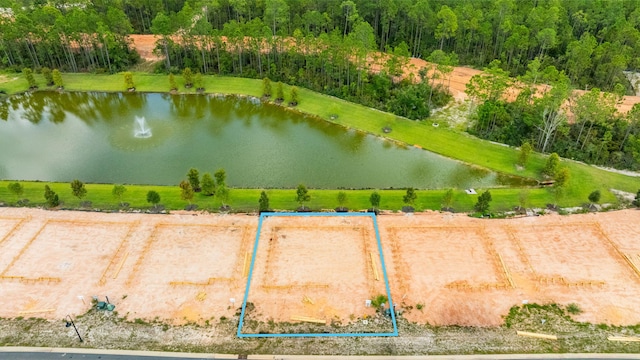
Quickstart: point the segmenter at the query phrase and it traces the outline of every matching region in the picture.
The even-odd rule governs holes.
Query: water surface
[[[452,187],[465,188],[523,184],[524,180],[476,168],[417,148],[401,146],[389,141],[338,126],[325,121],[287,111],[275,105],[262,104],[256,100],[232,97],[222,98],[205,95],[183,95],[124,93],[72,93],[36,92],[11,97],[0,104],[0,166],[0,178],[67,182],[77,178],[86,182],[173,185],[179,183],[191,166],[211,174],[221,167],[227,171],[229,186],[256,188],[294,187],[301,183],[313,188],[385,188],[396,187],[439,188]],[[153,136],[146,138],[136,138],[136,117],[143,117]]]

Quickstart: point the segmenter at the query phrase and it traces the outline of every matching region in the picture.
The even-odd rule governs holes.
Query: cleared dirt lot
[[[413,310],[404,315],[410,320],[438,325],[456,324],[465,325],[499,325],[511,306],[525,302],[547,303],[554,302],[562,304],[577,303],[584,311],[577,319],[598,323],[633,324],[640,322],[640,312],[633,306],[635,294],[640,290],[640,274],[635,270],[640,264],[639,224],[640,212],[629,210],[607,213],[565,216],[554,215],[503,220],[489,220],[473,219],[463,216],[432,213],[418,216],[380,216],[379,220],[385,253],[391,253],[388,268],[392,282],[392,293],[398,299],[402,297],[407,305],[424,304],[425,308],[421,311]]]
[[[376,310],[365,306],[365,301],[377,295],[386,293],[378,248],[372,218],[346,217],[265,217],[263,223],[253,272],[248,301],[254,304],[257,315],[251,318],[265,321],[269,320],[295,322],[302,317],[326,323],[335,320],[344,322],[373,315]]]
[[[429,213],[412,215],[390,214],[377,217],[393,297],[409,320],[430,324],[497,325],[512,306],[526,302],[576,303],[584,310],[578,320],[626,325],[640,322],[637,295],[640,291],[640,211],[628,211],[566,216],[555,215],[502,220],[472,219],[464,215]],[[86,312],[93,295],[108,296],[121,316],[152,320],[156,318],[179,324],[233,316],[242,301],[258,217],[247,215],[174,214],[170,215],[114,214],[11,208],[0,208],[0,317],[40,317],[52,319]],[[264,224],[249,299],[257,308],[256,314],[263,320],[290,321],[292,316],[348,320],[366,315],[373,310],[364,307],[364,300],[384,292],[384,281],[376,281],[371,258],[379,259],[371,222],[368,218],[271,218]],[[381,273],[381,263],[375,263],[376,269]]]

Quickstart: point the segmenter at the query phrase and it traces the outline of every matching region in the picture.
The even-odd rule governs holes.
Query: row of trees
[[[582,89],[586,84],[610,90],[615,83],[626,83],[622,70],[640,67],[640,11],[637,1],[592,1],[558,0],[522,1],[512,0],[386,0],[382,1],[354,0],[303,1],[295,0],[163,0],[120,0],[136,33],[170,33],[179,28],[202,35],[212,31],[235,30],[239,25],[248,24],[255,30],[251,33],[241,32],[239,36],[299,36],[316,38],[331,33],[348,36],[359,31],[360,24],[365,23],[371,30],[371,48],[389,52],[398,47],[403,47],[413,56],[425,58],[436,49],[457,54],[462,63],[486,67],[493,59],[501,59],[504,69],[514,75],[522,75],[526,70],[526,64],[538,56],[545,65],[553,65],[566,71],[571,81]],[[103,9],[102,2],[93,0],[94,7]],[[159,27],[160,22],[168,26]]]
[[[475,122],[469,131],[479,137],[515,146],[527,143],[535,150],[548,153],[555,152],[564,157],[604,166],[636,170],[640,170],[640,105],[636,104],[630,111],[625,114],[618,112],[616,107],[621,101],[625,90],[622,85],[615,86],[615,93],[605,93],[596,87],[586,92],[573,92],[567,75],[552,65],[543,67],[542,62],[536,58],[528,64],[526,73],[516,79],[510,78],[497,61],[492,63],[483,74],[474,76],[467,85],[466,92],[472,100],[475,118]],[[509,102],[505,100],[508,96],[508,89],[518,88],[519,93],[514,101]]]
[[[161,14],[152,22],[154,32],[161,36],[157,44],[156,52],[165,58],[161,70],[176,73],[185,67],[205,73],[269,79],[307,88],[414,119],[422,119],[429,116],[431,108],[444,105],[451,97],[434,76],[427,81],[427,68],[420,72],[420,81],[415,83],[409,79],[401,82],[398,77],[408,61],[409,52],[406,45],[399,46],[390,54],[381,55],[372,51],[375,47],[373,31],[370,25],[363,21],[355,22],[353,31],[347,36],[337,32],[318,37],[304,36],[299,30],[292,38],[272,37],[268,24],[257,18],[250,23],[238,23],[234,21],[225,25],[221,31],[212,29],[210,24],[201,18],[195,25],[185,19],[191,18],[181,12],[168,16]],[[439,51],[434,59],[442,63],[433,73],[451,71],[456,58]]]
[[[55,5],[34,3],[24,6],[23,2],[4,1],[4,12],[0,18],[0,66],[13,68],[17,70],[24,68],[56,68],[66,71],[76,72],[81,71],[116,72],[125,69],[138,62],[140,56],[130,48],[127,36],[133,29],[127,16],[118,2],[105,2],[104,6],[83,3]]]
[[[225,183],[226,174],[223,169],[216,171],[215,182],[206,172],[203,176],[201,184],[197,169],[191,169],[187,176],[187,180],[183,180],[179,186],[181,190],[181,198],[191,204],[196,189],[208,196],[218,196],[223,204],[221,210],[228,210],[229,193]],[[545,168],[545,172],[553,171],[556,167],[556,182],[553,189],[557,199],[561,195],[568,180],[568,173],[566,168],[558,168],[558,163],[554,160],[550,160]],[[478,198],[473,210],[481,214],[488,214],[492,197],[490,191],[486,189]],[[305,204],[311,200],[311,195],[304,184],[299,184],[296,190],[295,200],[300,206],[299,211],[309,211]],[[57,207],[60,203],[59,196],[49,186],[45,184],[44,197],[48,207]],[[84,183],[78,180],[73,180],[70,185],[73,195],[79,199],[83,198],[88,194]],[[407,188],[402,200],[408,208],[404,210],[412,211],[418,196],[413,188]],[[19,204],[24,204],[25,199],[20,199],[24,191],[24,186],[20,182],[8,183],[7,189],[13,194],[19,198]],[[112,190],[112,196],[118,200],[121,207],[129,206],[122,201],[127,189],[124,185],[116,184]],[[448,189],[442,199],[442,209],[446,211],[452,211],[452,206],[454,193],[453,189]],[[271,211],[270,201],[266,192],[262,190],[258,203],[259,212]],[[348,196],[346,192],[340,191],[337,195],[338,211],[347,211]],[[160,194],[154,190],[149,190],[146,196],[146,201],[155,207],[161,202]],[[382,197],[375,191],[370,194],[369,200],[373,211],[378,211]],[[595,190],[589,194],[588,200],[592,205],[600,202],[601,194],[599,190]],[[526,207],[527,195],[524,191],[520,196],[520,208]],[[640,208],[640,190],[638,190],[633,205]],[[191,205],[188,209],[195,210]]]

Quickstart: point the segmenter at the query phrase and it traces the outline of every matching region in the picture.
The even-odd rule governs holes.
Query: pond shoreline
[[[463,133],[454,132],[444,127],[435,128],[426,124],[400,118],[396,116],[302,88],[299,88],[301,101],[295,109],[284,106],[288,110],[315,117],[340,126],[408,146],[419,146],[430,151],[465,164],[506,174],[539,180],[539,174],[546,160],[546,156],[534,153],[524,171],[518,171],[514,164],[517,157],[517,149],[494,145]],[[565,162],[572,175],[562,206],[575,206],[584,203],[587,196],[595,187],[603,192],[603,202],[616,202],[616,198],[608,189],[615,188],[634,193],[640,185],[635,178],[598,169],[588,165],[571,162]],[[100,92],[122,92],[122,75],[64,74],[65,91]],[[261,80],[242,78],[214,76],[206,75],[204,79],[204,87],[209,90],[205,95],[216,94],[250,96],[260,98]],[[166,87],[166,75],[143,73],[134,73],[134,79],[138,92],[170,93],[160,90]],[[547,189],[531,189],[535,194],[533,203],[542,206],[554,202],[553,197]],[[510,189],[511,206],[517,203],[517,189]],[[25,82],[24,86],[15,86],[9,93],[26,88],[26,81],[20,77],[20,81]],[[382,128],[389,125],[393,130],[391,135],[383,134]],[[196,94],[195,90],[178,91],[179,94]],[[36,80],[43,84],[42,75],[36,75]],[[335,119],[331,119],[331,114],[340,114]],[[285,94],[291,87],[285,84]],[[175,76],[180,85],[181,76]]]

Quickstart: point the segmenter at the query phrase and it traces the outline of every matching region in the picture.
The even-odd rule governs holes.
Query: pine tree
[[[50,207],[55,207],[59,205],[59,198],[57,194],[47,185],[45,185],[44,198],[45,196],[46,204]]]
[[[172,72],[169,75],[169,79],[170,91],[176,91],[178,90],[178,86],[176,82],[175,77]]]
[[[18,198],[23,194],[24,190],[23,185],[18,182],[13,182],[15,183],[10,183],[7,187],[9,191],[18,197]]]
[[[297,87],[293,86],[291,89],[291,100],[289,104],[291,106],[297,106],[299,102],[298,93]]]
[[[179,185],[179,186],[181,190],[181,197],[182,199],[188,201],[190,205],[192,200],[194,195],[194,191],[189,181],[185,180],[182,180]]]
[[[201,92],[205,90],[204,85],[203,79],[203,75],[199,72],[198,71],[195,75],[194,79],[194,83],[197,91]]]
[[[204,195],[209,196],[213,196],[215,193],[215,188],[216,186],[214,181],[212,177],[209,173],[204,173],[202,177],[201,186],[201,190]]]
[[[33,72],[30,68],[24,68],[22,71],[24,75],[26,80],[28,81],[29,87],[31,89],[37,89],[38,87],[36,81],[34,77]]]
[[[280,102],[284,101],[284,95],[283,84],[280,82],[278,82],[276,88],[276,99],[274,99],[278,102]]]
[[[268,78],[263,78],[263,97],[271,97],[272,93],[272,91],[271,80]]]
[[[200,187],[200,183],[199,172],[196,168],[190,168],[188,172],[187,177],[193,191],[197,192],[201,191]]]
[[[127,190],[125,186],[120,184],[115,184],[112,190],[112,195],[116,198],[118,198],[120,204],[122,204],[122,197],[123,195]]]
[[[558,171],[559,164],[560,160],[558,154],[556,153],[552,153],[548,158],[545,166],[541,174],[551,177],[555,176]]]
[[[86,196],[87,192],[86,188],[83,182],[78,180],[79,179],[74,179],[71,183],[72,194],[79,199],[81,199],[85,196]]]
[[[270,206],[269,205],[269,199],[265,191],[262,191],[260,195],[259,202],[259,210],[260,212],[264,212],[269,211]]]
[[[41,70],[41,72],[46,81],[46,85],[49,86],[55,85],[54,84],[53,78],[51,70],[47,67],[43,67]]]
[[[413,206],[417,198],[417,194],[415,192],[414,188],[410,187],[408,189],[407,187],[406,193],[403,197],[403,202],[408,205]]]
[[[125,88],[129,91],[133,91],[135,90],[135,86],[133,80],[133,76],[131,72],[125,72],[124,75]]]
[[[491,200],[492,202],[492,197],[489,190],[487,190],[481,194],[478,198],[478,202],[474,205],[474,209],[478,212],[484,214],[488,212],[490,205]]]
[[[371,204],[374,211],[376,211],[380,204],[381,198],[380,194],[377,192],[373,192],[370,196],[369,200]]]
[[[296,191],[296,200],[303,209],[305,208],[304,203],[310,201],[310,196],[306,187],[304,184],[299,184]]]
[[[61,73],[58,69],[54,69],[52,72],[52,76],[54,84],[58,89],[62,89],[64,86],[63,80],[61,74]]]
[[[154,205],[154,207],[161,201],[161,197],[160,197],[159,193],[153,190],[149,190],[146,197],[148,203],[150,203]]]
[[[185,88],[191,88],[193,85],[193,77],[191,69],[188,67],[184,69],[182,74],[185,82]]]
[[[525,167],[528,161],[532,148],[531,144],[527,141],[521,145],[519,154],[518,163],[520,166]]]

